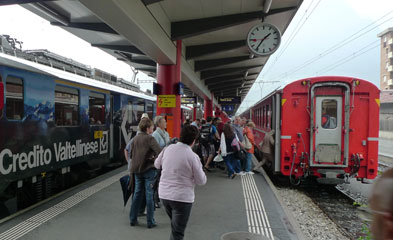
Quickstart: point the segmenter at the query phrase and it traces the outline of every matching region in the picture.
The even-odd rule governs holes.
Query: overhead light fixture
[[[263,11],[266,15],[269,11],[272,3],[272,0],[264,0],[263,9]]]
[[[244,77],[245,79],[248,75],[248,71],[246,71],[244,75]]]
[[[254,58],[254,54],[250,53],[249,58],[252,59]]]

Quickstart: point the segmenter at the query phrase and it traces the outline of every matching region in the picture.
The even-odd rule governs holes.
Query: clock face
[[[264,56],[269,55],[275,52],[278,48],[280,44],[281,40],[281,34],[278,28],[273,25],[267,23],[263,23],[252,27],[248,34],[247,40],[247,44],[251,52],[255,54]]]

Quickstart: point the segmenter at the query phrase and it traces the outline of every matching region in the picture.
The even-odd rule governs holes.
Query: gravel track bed
[[[341,231],[333,221],[315,204],[311,198],[301,191],[295,189],[284,187],[276,187],[282,199],[287,206],[289,210],[291,210],[294,217],[298,223],[303,233],[307,239],[324,240],[344,240],[351,239],[343,235]]]

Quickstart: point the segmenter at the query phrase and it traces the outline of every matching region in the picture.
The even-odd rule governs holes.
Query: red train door
[[[337,82],[323,82],[314,84],[311,89],[311,108],[310,121],[311,125],[310,130],[310,167],[348,167],[349,137],[350,100],[350,89],[349,84]]]
[[[341,128],[342,124],[342,96],[316,96],[315,119],[315,126],[317,130],[315,133],[315,162],[320,163],[332,163],[337,164],[341,162],[341,152],[342,130]]]

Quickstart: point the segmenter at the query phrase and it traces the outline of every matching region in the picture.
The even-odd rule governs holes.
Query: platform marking
[[[248,231],[256,234],[260,234],[274,240],[274,237],[272,231],[263,202],[257,187],[253,176],[248,174],[241,177],[246,210],[248,225]]]
[[[0,234],[0,240],[15,240],[20,238],[46,222],[78,204],[92,195],[107,187],[116,182],[122,177],[128,173],[128,170],[115,175],[107,179],[96,184],[81,191],[49,208],[41,212],[18,224],[4,232]]]

